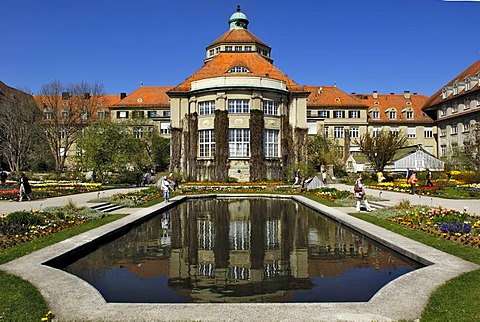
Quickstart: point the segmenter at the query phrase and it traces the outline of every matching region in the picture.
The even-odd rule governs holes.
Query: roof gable
[[[194,81],[217,77],[266,77],[286,82],[287,89],[292,90],[297,90],[300,88],[298,84],[291,79],[263,57],[255,52],[224,52],[216,56],[211,60],[204,64],[202,67],[180,84],[171,90],[171,92],[182,92],[191,90],[191,83]],[[231,67],[241,66],[246,68],[251,72],[247,73],[228,73]]]
[[[169,107],[170,105],[168,95],[165,93],[173,88],[173,86],[142,86],[112,106],[113,107],[136,107],[134,106],[143,107],[147,106],[152,107]]]
[[[462,81],[468,76],[473,76],[477,75],[480,71],[480,60],[474,63],[451,80],[431,96],[425,104],[423,108],[427,108],[436,105],[442,101],[442,92],[445,87],[453,86],[456,80],[460,80]],[[477,82],[477,86],[476,90],[480,90],[480,82]],[[458,93],[461,94],[463,93]]]
[[[263,45],[268,47],[268,45],[263,42],[251,32],[245,29],[233,29],[226,32],[211,44],[207,48],[217,45],[221,43],[255,43]]]

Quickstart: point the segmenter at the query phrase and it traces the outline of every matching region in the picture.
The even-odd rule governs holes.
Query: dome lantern
[[[240,7],[238,4],[237,8],[237,12],[236,12],[231,16],[229,21],[230,29],[230,30],[237,29],[247,29],[249,21],[248,20],[245,14],[240,11]]]

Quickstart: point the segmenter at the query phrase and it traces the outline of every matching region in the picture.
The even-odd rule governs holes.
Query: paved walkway
[[[78,206],[89,206],[89,207],[99,204],[90,202],[98,198],[110,197],[115,194],[122,193],[126,193],[139,190],[144,188],[135,187],[137,188],[130,188],[112,189],[95,192],[84,193],[51,198],[20,202],[16,201],[0,201],[0,216],[12,212],[24,210],[40,210],[46,207],[57,206],[62,206],[71,202]],[[122,213],[129,213],[133,210],[124,207]],[[136,207],[135,211],[139,209]]]
[[[0,201],[0,215],[22,210],[40,210],[46,207],[53,206],[61,206],[71,202],[78,206],[93,206],[97,204],[89,201],[99,198],[108,197],[120,193],[125,193],[138,190],[143,188],[136,187],[134,188],[127,188],[106,190],[98,192],[93,192],[52,198],[22,202],[10,201]],[[405,193],[378,190],[366,188],[367,195],[378,197],[386,200],[378,202],[384,206],[394,206],[403,200],[407,200],[413,205],[417,205],[440,206],[446,208],[462,211],[466,209],[468,213],[480,216],[480,199],[449,199],[417,195],[412,195]],[[353,187],[343,184],[329,184],[328,187],[332,187],[340,190],[353,191]],[[123,208],[112,213],[130,213],[135,211],[139,208]],[[356,212],[354,207],[338,207],[338,209],[346,213]]]
[[[387,191],[366,188],[367,197],[369,195],[386,199],[386,201],[381,201],[380,203],[386,206],[394,206],[403,200],[408,200],[413,205],[418,205],[439,206],[450,209],[461,211],[466,209],[468,213],[480,216],[480,199],[449,199],[417,195],[413,195],[406,193]],[[342,190],[353,191],[353,186],[349,186],[344,184],[330,184],[327,186]],[[346,207],[345,212],[353,212],[356,210],[350,207]]]

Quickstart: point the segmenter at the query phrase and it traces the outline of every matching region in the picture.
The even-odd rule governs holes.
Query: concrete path
[[[480,199],[449,199],[434,197],[417,195],[413,195],[406,193],[388,191],[366,188],[367,197],[369,195],[382,198],[387,200],[380,203],[386,206],[394,206],[403,200],[408,200],[413,205],[418,205],[439,206],[460,211],[466,210],[469,213],[480,217]],[[349,186],[344,184],[329,184],[328,187],[332,187],[340,190],[353,191],[353,186]],[[347,212],[352,212],[352,208],[348,208]]]
[[[84,193],[58,197],[19,202],[17,201],[0,201],[0,216],[16,211],[27,210],[40,210],[46,207],[57,206],[62,206],[71,202],[78,206],[86,206],[91,207],[97,204],[90,202],[98,198],[110,197],[115,194],[137,191],[144,188],[136,187],[134,188],[130,188],[112,189],[95,192]],[[128,208],[123,208],[121,213],[131,213],[133,210]],[[137,212],[138,208],[133,209]]]

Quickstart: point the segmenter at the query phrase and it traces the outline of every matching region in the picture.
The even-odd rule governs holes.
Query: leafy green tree
[[[480,171],[480,127],[477,123],[474,127],[473,125],[468,137],[464,140],[462,149],[461,150],[461,158],[466,169],[471,170]]]
[[[342,154],[340,151],[340,147],[336,140],[326,137],[324,134],[320,133],[316,135],[309,136],[307,140],[308,158],[308,162],[319,172],[321,165],[338,164],[342,159]]]
[[[409,140],[406,134],[402,132],[397,133],[386,130],[381,130],[383,131],[375,135],[369,132],[363,134],[360,138],[355,140],[354,143],[358,145],[372,166],[376,171],[382,171],[385,167],[394,157],[398,149],[406,146]]]
[[[85,170],[93,170],[95,177],[99,178],[104,183],[107,173],[117,171],[125,166],[128,161],[131,147],[129,139],[130,133],[126,133],[125,128],[118,123],[108,122],[100,122],[92,125],[85,128],[77,140],[77,149],[76,162],[78,166]]]

